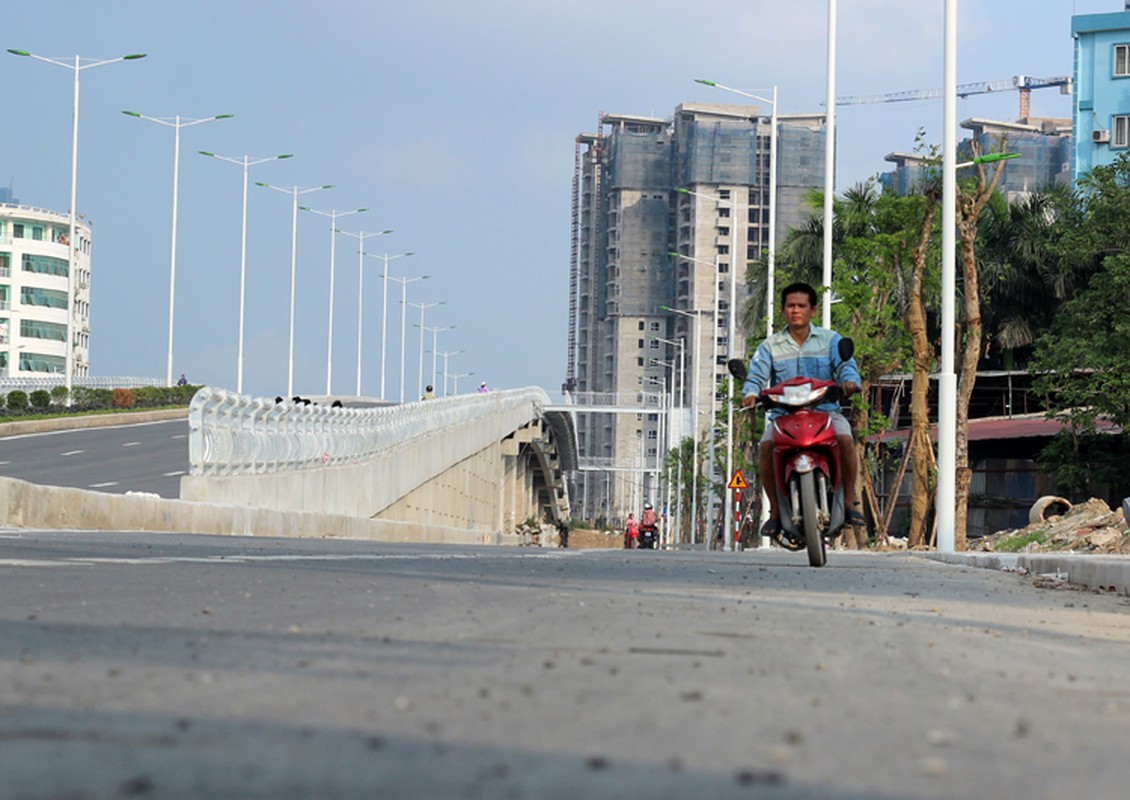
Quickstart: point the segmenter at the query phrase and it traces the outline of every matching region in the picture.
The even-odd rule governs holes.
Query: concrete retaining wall
[[[234,505],[223,505],[168,499],[145,495],[117,495],[70,488],[43,486],[0,476],[0,526],[42,529],[184,532],[225,535],[363,539],[373,541],[513,545],[520,544],[520,537],[498,533],[466,530],[414,523],[367,519],[305,511],[283,511]]]

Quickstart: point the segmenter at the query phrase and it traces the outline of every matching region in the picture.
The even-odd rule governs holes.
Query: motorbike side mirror
[[[854,343],[852,339],[848,337],[840,338],[838,345],[838,353],[841,360],[846,361],[852,358],[854,353]]]
[[[744,383],[747,377],[747,366],[744,360],[735,358],[728,360],[726,365],[729,372],[734,378]]]

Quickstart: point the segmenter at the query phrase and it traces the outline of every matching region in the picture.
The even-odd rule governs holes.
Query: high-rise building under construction
[[[647,499],[661,505],[659,474],[664,453],[693,432],[705,443],[724,390],[727,358],[745,355],[747,337],[764,335],[765,311],[756,308],[750,321],[742,312],[752,288],[764,297],[770,233],[771,118],[757,106],[683,103],[670,119],[601,113],[596,131],[576,137],[568,356],[565,391],[598,407],[619,408],[619,413],[582,413],[576,418],[582,470],[571,492],[575,509],[588,518],[621,519]],[[824,115],[779,115],[777,129],[776,242],[813,211],[805,203],[809,191],[824,184]],[[680,413],[664,415],[640,398],[670,397]],[[639,413],[623,412],[636,403]],[[735,335],[729,340],[733,314]]]

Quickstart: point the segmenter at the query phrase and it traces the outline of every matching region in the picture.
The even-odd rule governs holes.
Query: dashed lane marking
[[[86,450],[79,449],[77,450],[73,450],[64,452],[59,455],[63,456],[70,456],[84,453]]]
[[[173,477],[186,474],[183,470],[174,471],[163,473],[163,477]]]
[[[109,482],[105,482],[88,485],[90,486],[88,488],[96,489],[94,488],[103,488],[118,485],[119,482],[115,481],[111,481]]]
[[[142,443],[138,441],[133,441],[129,442],[126,442],[121,445],[123,447],[129,447],[138,446]]]

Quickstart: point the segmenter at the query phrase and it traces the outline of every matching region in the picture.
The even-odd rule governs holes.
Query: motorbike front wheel
[[[810,565],[814,567],[820,567],[826,564],[826,556],[825,543],[819,527],[818,506],[815,477],[814,472],[801,473],[799,483],[804,532]]]

